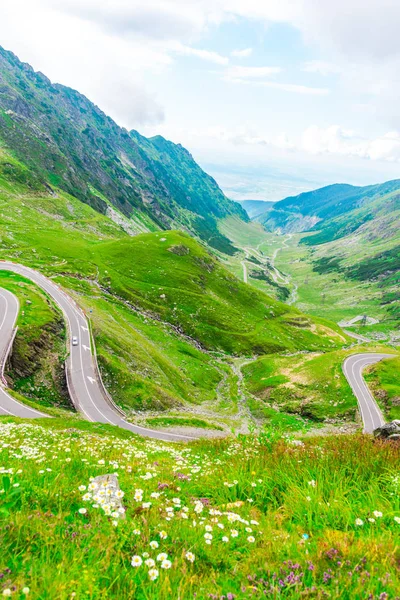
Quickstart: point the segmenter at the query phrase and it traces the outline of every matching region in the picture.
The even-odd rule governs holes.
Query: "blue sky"
[[[111,0],[15,0],[1,8],[0,43],[55,81],[74,87],[85,94],[123,126],[136,129],[148,136],[160,134],[187,147],[202,166],[215,176],[228,195],[235,198],[278,199],[286,195],[337,181],[364,184],[400,177],[400,39],[396,28],[400,18],[400,3],[395,0],[249,0]]]

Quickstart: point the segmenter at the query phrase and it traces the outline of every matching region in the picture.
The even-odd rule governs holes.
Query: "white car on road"
[[[72,345],[74,346],[78,346],[78,338],[77,336],[73,336],[72,339]]]

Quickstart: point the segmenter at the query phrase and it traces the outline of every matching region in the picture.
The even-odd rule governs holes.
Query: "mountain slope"
[[[375,200],[400,189],[400,180],[394,180],[382,184],[360,187],[344,184],[335,184],[309,192],[306,192],[294,197],[288,197],[274,204],[274,208],[255,219],[260,222],[270,231],[279,230],[285,233],[300,232],[312,229],[320,229],[325,226],[326,221],[339,217],[361,207],[367,206]]]
[[[307,318],[295,309],[272,299],[235,278],[204,247],[186,233],[177,231],[155,232],[131,237],[109,219],[66,193],[58,191],[56,197],[38,181],[35,174],[0,148],[0,257],[31,266],[52,277],[74,297],[90,317],[100,364],[106,385],[115,400],[127,410],[162,409],[210,402],[215,409],[221,404],[231,415],[237,401],[237,379],[230,366],[232,356],[299,350],[331,349],[343,344],[344,340],[334,327],[323,321]]]
[[[265,228],[286,232],[304,232],[300,244],[310,247],[309,260],[315,273],[325,276],[329,273],[343,277],[343,285],[352,286],[365,285],[369,288],[364,292],[377,303],[377,310],[384,313],[383,319],[388,328],[395,329],[400,321],[400,297],[399,293],[400,273],[400,180],[393,180],[386,183],[363,187],[338,184],[282,200],[274,205],[273,209],[257,219],[264,222]]]
[[[227,199],[212,178],[204,173],[185,149],[159,138],[147,139],[136,132],[129,132],[119,126],[79,92],[57,84],[53,85],[48,78],[0,47],[0,140],[44,182],[64,190],[106,215],[110,205],[126,218],[139,221],[145,229],[182,227],[188,229],[212,246],[224,252],[231,253],[235,250],[229,241],[217,231],[217,219],[234,213],[246,221],[247,215],[238,204]]]
[[[315,226],[312,230],[313,235],[304,238],[304,243],[314,245],[336,240],[349,235],[358,230],[365,233],[365,241],[370,243],[395,237],[399,235],[398,229],[400,205],[400,189],[376,199],[372,199],[367,201],[359,207],[354,209],[350,209],[345,213],[333,218],[322,221]]]
[[[369,283],[372,295],[379,298],[379,305],[387,311],[386,321],[395,328],[400,321],[400,295],[399,291],[400,279],[400,192],[394,192],[322,224],[316,233],[311,232],[301,239],[302,244],[311,247],[313,267],[318,274],[339,273],[349,281],[365,283]]]

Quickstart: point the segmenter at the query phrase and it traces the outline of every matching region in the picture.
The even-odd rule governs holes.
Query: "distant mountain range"
[[[110,206],[124,218],[143,222],[147,228],[180,228],[188,230],[215,248],[227,253],[236,251],[230,241],[218,231],[217,220],[230,215],[236,215],[247,222],[248,216],[239,204],[228,199],[214,180],[199,167],[186,149],[159,136],[149,139],[120,127],[82,94],[65,86],[54,84],[42,73],[34,71],[30,65],[23,63],[13,54],[0,47],[0,142],[49,186],[61,188],[105,215]]]
[[[257,216],[256,220],[260,222],[269,230],[274,231],[278,230],[284,233],[299,232],[324,228],[329,221],[345,215],[354,210],[365,208],[376,200],[400,189],[400,180],[394,180],[381,184],[359,187],[346,184],[335,184],[312,191],[303,193],[293,197],[288,197],[274,204],[273,209],[269,208],[262,214]]]
[[[271,209],[275,202],[270,201],[252,200],[240,200],[239,203],[244,209],[247,213],[250,219],[255,219],[254,218],[264,214]]]

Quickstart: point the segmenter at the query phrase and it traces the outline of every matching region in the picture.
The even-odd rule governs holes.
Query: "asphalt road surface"
[[[390,354],[364,353],[350,356],[343,362],[343,371],[357,399],[359,405],[360,411],[364,426],[364,433],[372,433],[374,429],[378,428],[385,423],[383,416],[367,385],[364,380],[362,374],[363,370],[368,366],[376,363],[386,358],[393,358],[397,355]]]
[[[26,418],[38,418],[48,416],[19,402],[10,395],[3,386],[6,383],[3,374],[4,366],[10,347],[15,325],[19,310],[19,304],[17,299],[13,294],[6,290],[0,288],[0,365],[2,385],[0,387],[0,415],[16,415]]]
[[[32,281],[44,290],[62,310],[66,322],[68,334],[68,347],[69,355],[65,365],[69,392],[72,401],[76,409],[84,415],[88,421],[105,423],[121,427],[139,435],[146,436],[166,441],[186,441],[195,439],[188,436],[158,431],[133,425],[125,420],[122,411],[115,406],[102,384],[95,356],[92,350],[91,337],[87,320],[83,312],[71,298],[56,284],[38,272],[28,267],[0,260],[0,270],[12,271],[21,275]],[[0,361],[1,375],[11,345],[14,326],[18,314],[19,306],[16,297],[5,289],[0,289]],[[11,397],[4,388],[4,377],[0,389],[0,414],[9,414],[20,417],[27,418],[48,416],[18,402]],[[75,335],[79,341],[77,346],[72,345],[72,339]]]

